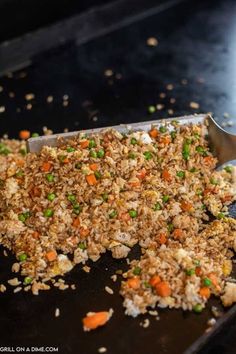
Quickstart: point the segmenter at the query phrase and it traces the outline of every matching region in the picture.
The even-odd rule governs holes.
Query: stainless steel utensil
[[[208,131],[211,148],[214,154],[218,159],[218,166],[219,166],[225,163],[236,159],[236,135],[231,134],[222,129],[211,116],[210,114],[195,114],[197,115],[192,115],[168,119],[162,120],[158,120],[143,122],[128,124],[123,124],[111,127],[121,132],[126,132],[130,130],[135,131],[140,130],[149,131],[151,126],[159,126],[165,123],[170,123],[174,121],[174,120],[178,120],[181,125],[186,124],[194,124],[206,122],[208,127]],[[57,146],[60,140],[66,140],[75,138],[81,132],[89,134],[93,133],[97,133],[107,128],[112,128],[110,127],[102,127],[104,128],[99,128],[73,132],[58,134],[42,136],[34,138],[30,138],[27,143],[28,145],[28,151],[35,153],[38,153],[44,145],[51,146]]]

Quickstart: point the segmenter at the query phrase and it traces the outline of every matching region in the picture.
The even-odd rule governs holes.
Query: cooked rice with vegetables
[[[39,154],[26,153],[25,142],[13,140],[0,140],[0,243],[15,254],[19,270],[24,278],[22,286],[29,287],[35,295],[40,290],[49,290],[55,276],[62,276],[73,269],[76,264],[85,264],[88,259],[97,261],[108,249],[114,258],[123,258],[128,256],[131,249],[136,243],[142,247],[142,259],[131,261],[129,272],[125,272],[121,288],[126,314],[133,316],[147,312],[148,307],[168,307],[201,312],[212,294],[220,297],[226,307],[236,301],[236,285],[226,281],[232,270],[231,259],[236,249],[236,221],[228,216],[228,207],[236,198],[236,169],[231,165],[220,171],[215,170],[217,159],[210,153],[207,138],[207,129],[205,125],[179,125],[176,120],[169,124],[150,128],[150,132],[138,131],[124,134],[112,129],[88,136],[81,133],[76,139],[62,143],[57,148],[44,146]],[[216,220],[209,221],[209,213]],[[92,317],[88,316],[87,322],[91,323]]]

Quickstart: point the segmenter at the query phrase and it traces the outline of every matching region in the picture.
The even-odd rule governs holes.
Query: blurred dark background
[[[56,132],[61,132],[65,129],[73,130],[170,117],[203,112],[212,112],[220,124],[230,131],[235,131],[236,113],[236,0],[82,0],[43,0],[39,1],[19,0],[0,0],[0,135],[6,134],[16,138],[20,129],[41,133],[44,125]],[[0,300],[1,310],[0,329],[7,342],[17,344],[30,342],[33,346],[35,338],[40,338],[40,343],[56,343],[68,335],[72,339],[67,343],[71,350],[62,353],[78,354],[77,347],[94,348],[96,344],[82,333],[73,337],[74,329],[84,310],[80,305],[85,303],[89,306],[91,302],[86,295],[91,289],[88,282],[83,282],[83,293],[73,299],[77,311],[63,307],[63,302],[70,304],[70,298],[62,297],[60,307],[65,315],[58,322],[57,332],[53,331],[53,321],[48,313],[40,310],[44,305],[44,298],[34,299],[2,294]],[[135,354],[152,353],[156,343],[161,353],[180,353],[204,333],[210,313],[209,309],[202,316],[188,315],[166,315],[166,332],[161,321],[157,321],[145,332],[139,325],[139,320],[133,320],[130,332],[119,332],[133,338],[132,347],[120,347],[121,343],[115,333],[104,330],[102,335],[94,335],[104,345],[111,340],[113,353]],[[235,320],[228,325],[202,349],[201,353],[218,354],[235,352]],[[113,324],[121,331],[125,320],[118,292],[112,305],[117,306]],[[104,279],[100,275],[96,291],[103,300],[103,290],[109,277],[103,270]],[[48,296],[50,308],[60,300],[52,294]],[[5,270],[10,264],[0,266],[0,277],[6,277]],[[179,322],[170,333],[169,321],[173,323],[177,317]],[[73,326],[73,331],[67,326],[68,320]],[[24,302],[31,311],[25,311]],[[83,354],[96,353],[89,350]],[[37,324],[32,311],[37,315]],[[111,263],[113,268],[120,265]],[[105,299],[107,303],[113,300]]]
[[[0,0],[0,42],[20,36],[28,32],[36,30],[41,27],[46,26],[68,17],[85,11],[95,6],[111,3],[113,0],[61,0],[42,0],[38,1],[24,0]]]

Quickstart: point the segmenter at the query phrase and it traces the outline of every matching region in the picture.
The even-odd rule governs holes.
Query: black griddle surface
[[[220,1],[188,1],[164,12],[80,46],[70,43],[34,58],[32,66],[24,70],[27,75],[24,79],[20,71],[0,79],[0,85],[4,89],[0,96],[0,106],[5,106],[5,112],[0,114],[0,134],[8,133],[10,137],[17,137],[19,129],[29,129],[33,132],[42,132],[42,125],[52,128],[54,132],[60,132],[65,128],[72,130],[169,117],[168,109],[173,109],[175,116],[197,112],[212,112],[223,122],[223,112],[227,112],[234,118],[236,111],[234,91],[236,87],[235,74],[236,32],[236,2],[232,0]],[[12,294],[12,288],[0,296],[0,339],[1,346],[57,346],[61,354],[92,354],[98,352],[98,348],[103,346],[107,348],[107,353],[118,354],[134,354],[181,353],[205,332],[207,320],[212,317],[209,308],[213,303],[220,307],[218,300],[210,300],[210,306],[200,315],[174,310],[160,310],[160,322],[148,315],[133,319],[125,316],[122,307],[122,299],[118,294],[120,279],[114,284],[110,278],[116,269],[127,269],[126,260],[119,261],[113,260],[108,252],[96,263],[89,263],[91,270],[90,274],[85,273],[78,265],[65,279],[76,284],[77,290],[40,292],[40,296],[33,296],[27,293]],[[87,334],[82,331],[81,318],[89,311],[105,310],[111,307],[115,310],[109,325]],[[0,283],[11,278],[10,268],[14,258],[9,259],[2,256],[0,264]],[[163,102],[166,108],[151,115],[147,114],[147,106]],[[152,48],[146,46],[146,38],[155,36],[159,41],[159,46]],[[32,109],[27,109],[24,97],[28,93],[35,93],[35,98],[32,102]],[[150,318],[150,326],[146,329],[142,328],[139,323],[146,318]],[[69,106],[63,107],[61,97],[65,94],[69,95]],[[199,110],[193,110],[188,106],[191,101],[200,103]],[[114,295],[107,294],[104,289],[107,284],[116,291]],[[115,75],[110,78],[104,76],[105,69],[112,69]],[[61,313],[59,318],[53,317],[57,306]],[[175,88],[171,91],[166,90],[166,84],[173,84]],[[47,103],[46,98],[51,95],[55,98],[51,104]],[[167,97],[163,99],[158,98],[161,92],[166,92]],[[176,103],[170,105],[169,100],[176,97]],[[231,349],[225,347],[220,351],[229,353]],[[182,78],[188,80],[187,86],[181,83]],[[14,98],[9,97],[10,92],[15,94]],[[203,352],[210,352],[212,346]],[[135,250],[132,256],[138,256]]]

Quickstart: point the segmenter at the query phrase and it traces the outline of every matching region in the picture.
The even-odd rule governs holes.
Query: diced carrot
[[[19,159],[16,161],[16,165],[19,167],[23,167],[25,163],[26,162],[22,159]]]
[[[109,143],[110,141],[110,137],[108,135],[104,135],[103,137],[103,141],[106,143]]]
[[[30,132],[27,130],[21,130],[19,134],[19,137],[22,139],[27,140],[30,136]]]
[[[82,322],[85,330],[92,330],[97,328],[97,327],[105,325],[106,323],[109,319],[109,312],[105,311],[100,312],[94,313],[83,318]]]
[[[41,167],[41,170],[44,172],[49,172],[52,166],[52,163],[48,162],[44,162]]]
[[[38,239],[40,235],[38,231],[34,231],[32,235],[32,236],[34,239]]]
[[[48,260],[48,261],[52,262],[53,261],[57,258],[57,254],[56,251],[52,250],[53,251],[50,251],[46,253],[46,257]]]
[[[131,218],[128,212],[127,213],[123,213],[120,215],[120,219],[124,221],[129,221]]]
[[[213,273],[210,273],[208,276],[208,277],[211,281],[214,286],[217,287],[218,287],[218,280],[217,276]]]
[[[230,195],[225,195],[225,196],[221,198],[222,202],[224,202],[231,201],[233,197]]]
[[[201,267],[196,267],[195,270],[195,274],[198,276],[200,276],[202,272]]]
[[[193,205],[190,203],[186,201],[183,201],[181,204],[181,209],[184,211],[188,212],[192,210],[193,209]]]
[[[157,129],[155,128],[154,128],[149,131],[149,135],[153,138],[156,138],[157,137],[159,133]]]
[[[167,237],[166,233],[160,233],[159,238],[160,245],[161,244],[165,244],[167,241]]]
[[[68,158],[64,158],[63,161],[64,165],[65,164],[69,163],[69,159]]]
[[[79,141],[81,142],[79,143],[82,149],[83,148],[84,149],[89,147],[89,140],[81,140],[83,141]]]
[[[92,164],[90,164],[89,167],[92,171],[97,171],[98,167],[98,164],[94,163]]]
[[[155,286],[161,282],[161,279],[158,275],[154,275],[154,277],[153,275],[149,281],[149,284],[153,287],[157,287]]]
[[[140,181],[130,181],[129,184],[131,187],[140,187],[141,183],[140,185]]]
[[[33,187],[31,191],[31,195],[34,197],[40,197],[41,195],[41,190],[37,187]]]
[[[210,156],[207,156],[203,158],[204,163],[209,166],[210,164],[211,166],[214,162],[214,157]]]
[[[77,227],[80,226],[80,221],[78,217],[73,220],[73,225],[72,223],[73,227]]]
[[[137,177],[142,180],[143,179],[145,178],[147,172],[145,168],[142,168],[139,172],[138,170]]]
[[[89,229],[81,227],[79,231],[80,231],[80,233],[81,237],[85,237],[89,235],[90,232]]]
[[[133,278],[129,278],[126,283],[127,283],[128,287],[132,288],[133,289],[138,289],[140,286],[140,278],[138,277],[131,277]]]
[[[158,295],[162,297],[167,297],[171,295],[171,289],[168,283],[169,282],[163,281],[162,281],[155,286],[157,294]]]
[[[173,234],[172,234],[175,240],[176,239],[180,239],[181,238],[183,234],[183,230],[178,228],[176,228],[173,232]]]
[[[208,287],[204,287],[200,288],[199,292],[200,296],[206,298],[207,300],[210,296],[211,295],[210,290]]]
[[[78,237],[74,236],[69,237],[67,239],[67,243],[73,245],[74,246],[78,245],[78,240],[79,242]]]
[[[213,189],[208,188],[206,188],[203,193],[205,197],[206,196],[214,191],[211,190]]]
[[[86,176],[87,183],[91,186],[95,185],[97,184],[97,180],[94,174],[91,174]]]
[[[171,175],[167,169],[164,169],[162,172],[162,178],[166,181],[170,182],[172,180]]]
[[[165,145],[167,145],[171,143],[171,137],[169,136],[163,136],[162,138],[161,136],[160,143],[161,143]]]

